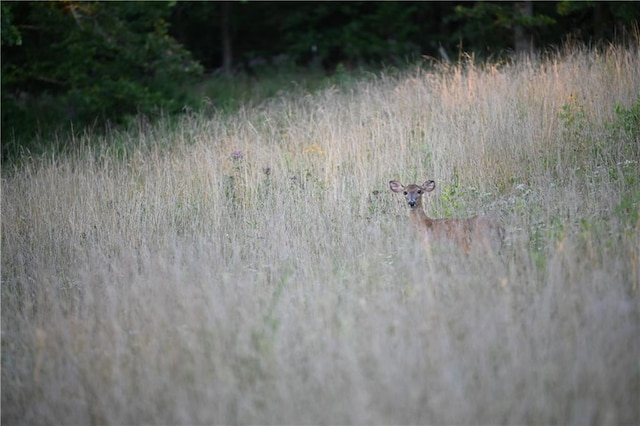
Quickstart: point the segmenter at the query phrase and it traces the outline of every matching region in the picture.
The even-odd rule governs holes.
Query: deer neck
[[[418,203],[416,206],[410,209],[410,220],[416,227],[421,228],[426,225],[430,229],[433,225],[433,220],[426,215],[423,208],[421,203]]]

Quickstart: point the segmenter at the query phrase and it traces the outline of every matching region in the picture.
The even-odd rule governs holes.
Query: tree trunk
[[[231,75],[232,67],[232,48],[230,24],[230,9],[231,1],[221,1],[221,29],[222,51],[222,58],[223,70],[226,75]]]
[[[596,42],[598,42],[607,36],[607,32],[606,19],[605,15],[606,13],[605,5],[600,2],[594,2],[594,37]]]
[[[514,32],[514,45],[516,54],[528,53],[533,50],[533,40],[528,29],[519,22],[523,19],[531,18],[533,15],[533,2],[530,0],[524,1],[514,2],[514,15],[515,19]]]

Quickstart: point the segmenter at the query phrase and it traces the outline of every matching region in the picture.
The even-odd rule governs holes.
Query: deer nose
[[[409,200],[408,203],[410,207],[415,207],[416,203],[416,201],[414,200]]]

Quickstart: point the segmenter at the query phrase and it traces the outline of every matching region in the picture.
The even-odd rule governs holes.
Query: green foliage
[[[617,103],[614,106],[615,118],[611,121],[604,124],[606,139],[605,141],[612,158],[609,162],[609,166],[607,170],[610,178],[615,180],[622,179],[628,188],[636,188],[640,184],[640,180],[638,168],[640,164],[640,95],[636,101],[630,108],[626,108]]]
[[[577,158],[584,150],[590,146],[597,148],[597,142],[593,140],[592,133],[590,130],[591,125],[584,107],[575,95],[571,94],[566,103],[561,106],[558,117],[564,126],[564,145],[569,148],[574,148],[567,150],[571,152],[571,161],[576,162]]]
[[[616,120],[614,123],[614,128],[618,128],[625,132],[631,139],[638,140],[640,137],[640,94],[632,107],[627,109],[619,104],[615,104],[614,108],[616,115]]]
[[[419,54],[418,46],[408,41],[418,33],[419,26],[409,18],[415,13],[418,6],[411,4],[391,2],[374,3],[366,2],[348,2],[337,5],[329,3],[310,3],[298,8],[285,18],[284,26],[287,44],[294,57],[300,59],[310,56],[313,65],[325,64],[336,65],[343,63],[350,65],[361,65],[371,63],[383,63],[388,62],[396,64],[404,63],[410,57]],[[332,26],[326,26],[330,21]]]
[[[584,108],[584,106],[579,103],[574,95],[570,95],[567,103],[563,104],[560,109],[561,110],[558,116],[563,123],[566,130],[574,136],[579,134],[584,130],[587,125],[587,117]]]
[[[5,9],[15,16],[14,24],[30,28],[22,35],[23,44],[3,48],[2,77],[2,118],[3,138],[35,128],[57,128],[68,121],[83,125],[105,119],[120,122],[139,113],[150,114],[161,110],[170,112],[179,111],[187,102],[182,88],[201,73],[201,67],[190,58],[190,54],[168,35],[167,17],[171,11],[166,3],[130,3],[64,2],[60,3],[3,3],[3,20]]]
[[[620,143],[621,140],[623,145],[620,153],[622,156],[614,167],[609,167],[609,173],[612,178],[621,179],[624,186],[628,189],[617,206],[615,207],[614,212],[622,222],[634,228],[639,223],[640,215],[640,167],[640,95],[630,108],[625,108],[618,103],[614,107],[617,118],[608,126],[611,132],[612,141]]]
[[[442,217],[453,217],[459,215],[464,209],[464,200],[465,192],[456,177],[452,183],[443,187],[442,192],[439,198],[442,206]]]
[[[640,162],[640,97],[630,108],[626,108],[617,103],[613,107],[616,116],[613,120],[602,123],[597,123],[588,115],[584,105],[579,101],[575,95],[570,95],[568,101],[561,106],[558,117],[563,125],[563,139],[556,152],[551,153],[546,160],[550,168],[557,168],[557,164],[560,160],[564,167],[571,167],[578,173],[587,177],[592,184],[597,184],[605,175],[611,180],[619,181],[625,188],[633,190],[640,184],[638,167]]]
[[[573,13],[580,12],[590,9],[594,8],[594,1],[574,1],[562,0],[557,3],[556,9],[559,14],[563,16],[567,16]]]
[[[1,6],[1,25],[0,29],[1,33],[1,46],[20,46],[22,43],[22,37],[20,32],[17,27],[13,26],[13,15],[10,7],[5,1]]]
[[[640,2],[628,1],[621,2],[579,1],[562,0],[556,3],[555,12],[559,17],[558,21],[569,30],[571,36],[598,42],[604,40],[615,40],[625,36],[625,28],[634,32],[637,27],[640,14]]]
[[[562,107],[558,116],[564,126],[564,146],[566,153],[563,159],[571,166],[578,166],[577,171],[586,175],[593,184],[597,184],[604,174],[624,188],[621,200],[614,206],[613,213],[622,223],[632,227],[637,226],[640,209],[640,192],[638,188],[640,184],[639,164],[640,160],[640,96],[631,107],[626,108],[617,103],[614,105],[615,117],[612,121],[603,123],[601,126],[589,119],[584,107],[572,94]]]
[[[557,2],[556,11],[561,16],[567,16],[574,15],[578,16],[593,12],[597,7],[601,8],[600,14],[605,14],[610,15],[619,23],[630,24],[637,21],[640,11],[640,5],[636,2],[597,2],[592,0],[586,1],[577,1],[564,0]]]
[[[455,38],[463,42],[461,48],[466,51],[485,52],[494,53],[513,46],[508,41],[513,39],[513,29],[517,24],[530,31],[532,31],[540,27],[551,27],[556,24],[556,20],[547,14],[539,13],[530,16],[526,16],[516,11],[511,3],[475,2],[471,5],[457,5],[454,9],[454,13],[447,18],[448,22],[458,24],[458,28],[455,33]]]
[[[621,222],[628,225],[637,231],[636,227],[640,219],[640,190],[636,189],[624,196],[614,209],[614,213]]]

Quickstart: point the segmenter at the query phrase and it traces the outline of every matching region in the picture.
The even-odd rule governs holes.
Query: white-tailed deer
[[[491,248],[499,251],[504,240],[505,232],[504,228],[490,218],[482,216],[477,216],[461,219],[433,219],[427,216],[422,206],[422,196],[427,192],[432,192],[435,188],[434,180],[428,180],[422,185],[412,184],[405,186],[396,181],[389,181],[390,188],[394,192],[404,194],[410,209],[410,219],[416,229],[423,233],[422,238],[426,246],[430,247],[431,240],[450,241],[461,247],[468,254],[472,247],[482,247]]]

